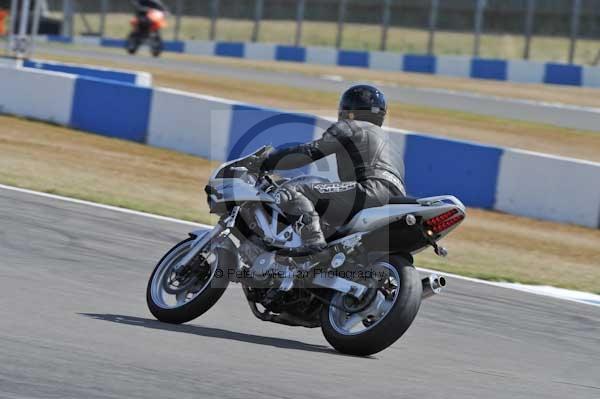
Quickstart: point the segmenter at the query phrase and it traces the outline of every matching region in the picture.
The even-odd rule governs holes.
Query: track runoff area
[[[386,397],[414,397],[425,394],[432,398],[464,397],[515,398],[596,398],[600,387],[597,377],[599,314],[597,307],[522,292],[479,281],[449,276],[447,291],[424,304],[412,328],[395,345],[371,358],[357,358],[339,355],[329,347],[319,331],[262,323],[253,317],[238,286],[232,285],[218,304],[204,316],[186,325],[172,326],[154,321],[146,308],[144,292],[146,281],[155,263],[166,250],[198,225],[193,223],[25,190],[0,186],[0,217],[5,231],[0,248],[0,291],[5,299],[0,310],[0,356],[0,396],[9,398],[36,397],[136,398],[159,397],[247,397],[249,392],[266,398],[295,397],[340,397],[377,394]]]

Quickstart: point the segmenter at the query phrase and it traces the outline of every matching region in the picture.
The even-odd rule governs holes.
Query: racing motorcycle
[[[206,188],[210,211],[220,217],[218,224],[210,230],[191,231],[188,238],[176,245],[159,261],[149,280],[147,288],[147,303],[152,314],[160,321],[178,324],[193,320],[207,311],[219,300],[230,282],[240,283],[251,310],[259,320],[311,328],[320,327],[326,339],[337,351],[347,354],[363,356],[374,354],[393,344],[410,326],[417,314],[422,300],[440,292],[446,284],[444,277],[433,274],[422,279],[413,265],[412,255],[431,246],[438,255],[445,256],[447,251],[437,243],[465,219],[465,206],[451,195],[426,198],[393,197],[387,205],[361,210],[343,226],[327,226],[328,246],[321,253],[289,256],[290,249],[303,246],[295,220],[290,220],[277,204],[275,192],[279,187],[310,182],[319,183],[327,179],[307,176],[286,179],[261,170],[256,164],[270,147],[263,147],[248,156],[225,163],[213,173]]]
[[[129,54],[135,54],[141,45],[147,42],[150,48],[151,53],[154,57],[158,57],[163,52],[163,42],[160,33],[161,29],[164,29],[167,25],[165,12],[155,9],[149,9],[144,16],[136,16],[131,20],[132,30],[127,39],[126,44],[126,48]]]

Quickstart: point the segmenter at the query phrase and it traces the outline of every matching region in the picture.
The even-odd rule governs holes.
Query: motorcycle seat
[[[394,196],[389,199],[388,204],[419,204],[419,203],[416,198],[404,196]]]

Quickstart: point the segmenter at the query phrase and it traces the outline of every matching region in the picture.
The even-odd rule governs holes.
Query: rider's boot
[[[322,251],[327,245],[324,235],[320,225],[320,217],[316,211],[310,213],[304,214],[300,217],[296,223],[297,225],[296,229],[297,229],[303,242],[303,247],[309,252],[314,253]]]
[[[315,205],[301,192],[297,190],[300,188],[290,188],[282,187],[277,192],[275,196],[277,202],[287,214],[290,221],[294,221],[294,229],[302,240],[303,245],[299,248],[287,249],[278,251],[277,255],[292,257],[306,256],[318,253],[324,249],[327,245],[320,224],[320,218],[315,208]]]
[[[297,248],[292,248],[278,251],[278,255],[282,256],[295,257],[308,256],[320,253],[326,248],[327,243],[320,225],[320,217],[316,211],[315,211],[305,213],[298,218],[294,225],[295,230],[300,236],[304,245]]]

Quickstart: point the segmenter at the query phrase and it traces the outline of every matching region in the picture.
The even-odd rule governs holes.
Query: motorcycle
[[[159,31],[167,26],[165,12],[154,9],[150,9],[142,16],[138,15],[131,20],[132,30],[127,39],[126,44],[126,48],[129,54],[135,54],[141,45],[147,42],[154,57],[158,57],[163,52],[163,42]]]
[[[446,284],[446,278],[433,274],[422,279],[414,266],[412,255],[431,246],[437,255],[445,256],[448,252],[437,243],[461,223],[466,215],[464,206],[455,196],[441,196],[425,198],[393,197],[386,205],[361,210],[343,226],[329,226],[328,247],[318,254],[288,256],[289,249],[302,246],[297,221],[289,219],[278,206],[275,193],[278,188],[300,183],[326,181],[318,177],[282,178],[260,170],[257,164],[268,147],[263,147],[248,156],[225,163],[213,173],[205,189],[211,213],[221,216],[218,224],[210,230],[191,231],[188,238],[176,245],[159,261],[149,280],[147,288],[147,303],[150,311],[159,321],[178,324],[193,320],[207,311],[219,300],[230,282],[240,283],[252,313],[261,320],[293,326],[313,328],[320,327],[327,341],[338,351],[350,355],[367,356],[387,348],[402,336],[416,317],[422,299],[438,294]]]

